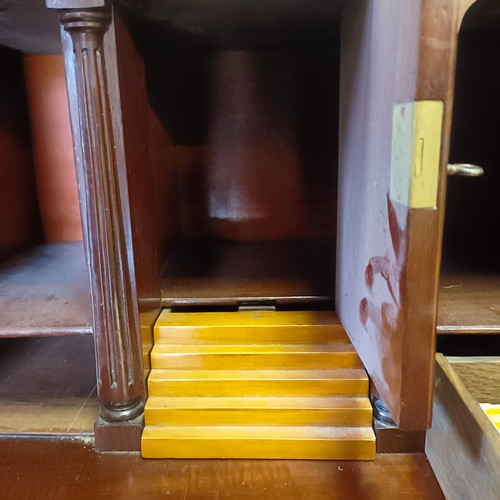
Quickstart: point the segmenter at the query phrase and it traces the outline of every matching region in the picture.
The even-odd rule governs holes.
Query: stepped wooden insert
[[[368,397],[368,378],[361,362],[334,312],[285,312],[261,311],[194,313],[178,313],[165,310],[158,319],[155,328],[155,343],[151,355],[152,370],[148,380],[149,396],[145,411],[145,428],[142,439],[142,455],[147,458],[235,458],[371,460],[375,458],[375,437],[371,426],[372,410]]]

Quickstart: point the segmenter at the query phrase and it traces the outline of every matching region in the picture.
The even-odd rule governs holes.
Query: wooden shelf
[[[245,302],[270,301],[280,304],[332,302],[334,289],[335,247],[333,242],[313,241],[254,242],[201,242],[180,244],[167,263],[162,282],[162,304],[167,307],[178,305],[209,306],[237,305]]]
[[[0,337],[20,337],[92,333],[88,277],[86,271],[83,245],[80,241],[68,243],[55,243],[38,246],[3,263],[0,267]]]
[[[484,274],[468,272],[442,272],[440,282],[438,308],[437,332],[445,334],[500,334],[500,274]]]
[[[99,402],[96,391],[95,349],[93,339],[89,334],[44,338],[19,338],[2,340],[0,352],[0,415],[0,434],[33,434],[38,433],[61,434],[91,434],[99,411]]]

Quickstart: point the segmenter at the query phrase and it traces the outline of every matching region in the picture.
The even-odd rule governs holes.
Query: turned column
[[[70,100],[77,165],[87,259],[90,278],[94,336],[96,346],[98,393],[101,404],[100,415],[105,422],[114,423],[130,421],[142,415],[145,395],[140,347],[137,297],[134,280],[126,182],[126,166],[117,160],[116,128],[120,134],[119,117],[112,115],[111,99],[120,98],[110,88],[107,75],[104,45],[104,36],[110,25],[111,17],[107,9],[78,9],[61,12],[60,21],[63,28],[71,37],[72,51],[66,51],[66,63],[68,67]]]

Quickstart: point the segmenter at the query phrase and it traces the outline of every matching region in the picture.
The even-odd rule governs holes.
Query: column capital
[[[93,31],[103,32],[107,31],[111,21],[111,13],[106,9],[86,9],[84,10],[78,10],[62,11],[59,20],[65,31],[70,32],[95,32]]]

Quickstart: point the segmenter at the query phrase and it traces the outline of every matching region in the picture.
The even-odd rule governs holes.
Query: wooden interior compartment
[[[75,176],[52,171],[70,158],[69,168],[73,169],[70,130],[63,131],[64,121],[59,119],[62,113],[67,112],[65,91],[62,95],[63,102],[58,101],[65,84],[61,60],[38,60],[27,63],[22,53],[15,50],[2,48],[0,54],[3,75],[0,84],[0,337],[13,337],[91,333],[91,322],[88,279],[81,235],[81,228],[74,221],[79,218]],[[56,121],[49,123],[39,122],[43,116],[55,117]],[[54,62],[61,67],[59,77],[54,71]],[[68,198],[68,192],[73,192],[75,202]],[[37,81],[26,81],[25,73]],[[55,143],[59,150],[50,149]],[[39,107],[49,106],[48,111]],[[43,67],[40,73],[39,61]],[[55,185],[62,180],[63,185]]]
[[[496,62],[500,55],[500,15],[491,2],[478,1],[468,12],[464,19],[459,36],[450,156],[450,163],[472,163],[484,167],[484,176],[476,178],[453,176],[448,178],[438,318],[438,333],[482,334],[500,333],[500,242],[496,234],[500,221],[500,151],[498,144],[500,105],[500,67]]]
[[[169,182],[165,193],[171,203],[161,217],[169,219],[169,236],[164,253],[165,261],[162,282],[162,305],[232,306],[253,301],[271,301],[278,304],[301,303],[333,304],[336,225],[340,33],[337,5],[322,6],[321,13],[302,5],[286,15],[286,23],[263,12],[262,23],[250,17],[259,12],[259,7],[246,11],[240,3],[233,7],[238,16],[224,17],[229,25],[223,26],[214,13],[196,17],[202,25],[196,30],[182,16],[165,6],[151,5],[142,19],[133,23],[132,33],[144,61],[149,105],[169,138],[163,147],[161,183]],[[197,7],[188,3],[187,10]],[[300,13],[307,12],[306,21]]]

